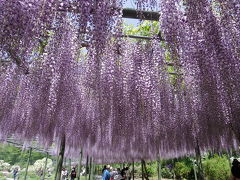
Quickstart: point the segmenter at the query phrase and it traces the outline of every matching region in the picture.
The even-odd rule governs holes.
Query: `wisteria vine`
[[[70,156],[77,156],[82,148],[84,153],[94,157],[95,161],[108,162],[116,162],[146,159],[155,159],[159,156],[166,158],[176,157],[184,155],[193,154],[197,145],[203,151],[213,149],[219,150],[224,149],[237,148],[240,141],[240,50],[239,35],[240,5],[239,1],[177,0],[163,0],[159,3],[154,0],[136,0],[137,8],[142,9],[160,9],[160,29],[163,35],[164,43],[159,38],[151,41],[133,41],[121,37],[122,31],[122,24],[121,11],[125,0],[85,0],[81,1],[39,0],[0,0],[0,60],[0,135],[3,140],[12,135],[24,140],[30,141],[36,138],[47,148],[54,143],[60,145],[61,138],[66,138],[66,154]],[[175,74],[169,73],[169,61],[174,64]]]

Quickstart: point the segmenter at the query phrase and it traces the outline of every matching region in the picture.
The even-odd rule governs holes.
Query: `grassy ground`
[[[41,178],[34,173],[33,172],[29,172],[27,176],[27,180],[41,180]],[[6,176],[2,176],[4,175],[0,172],[0,180],[13,180],[12,174],[10,173]],[[18,180],[24,180],[24,172],[20,172],[18,178]],[[45,176],[45,180],[54,180],[54,173],[49,177]],[[80,180],[81,179],[82,180],[87,180],[89,178],[87,176],[87,179],[86,178],[86,176],[81,176]],[[149,180],[158,180],[158,178],[156,177],[150,177]],[[140,177],[135,177],[135,179],[133,180],[142,180],[142,178]],[[170,179],[161,179],[164,180],[172,180]]]
[[[149,180],[158,180],[158,177],[150,177]],[[143,180],[140,178],[136,178],[133,180]],[[174,180],[172,179],[168,179],[162,178],[162,180]]]

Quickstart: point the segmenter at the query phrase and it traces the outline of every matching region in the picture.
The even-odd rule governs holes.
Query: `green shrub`
[[[170,168],[162,168],[161,171],[163,179],[164,178],[168,178],[169,179],[173,177],[173,173],[168,169]]]
[[[191,172],[192,167],[191,166],[187,166],[184,162],[176,162],[174,169],[176,176],[177,179],[188,179],[189,176]]]
[[[226,156],[220,157],[216,155],[213,158],[205,160],[203,163],[205,175],[206,176],[208,180],[225,180],[229,179],[230,175],[230,169],[229,162]]]
[[[157,175],[157,164],[155,163],[148,163],[147,162],[146,167],[147,172],[146,172],[149,177],[154,177],[152,176]]]
[[[28,172],[27,176],[27,180],[40,180],[40,177],[38,176],[33,172]],[[19,172],[18,176],[19,180],[23,180],[25,175],[25,171],[20,171],[22,172]],[[12,178],[13,177],[12,173],[10,176],[9,174],[9,178]]]

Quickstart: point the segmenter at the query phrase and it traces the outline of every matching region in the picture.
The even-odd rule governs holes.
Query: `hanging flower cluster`
[[[162,4],[169,4],[170,8],[165,6],[162,20],[164,34],[173,54],[182,65],[185,73],[185,82],[188,89],[189,100],[191,100],[193,111],[193,118],[195,122],[194,135],[196,139],[200,139],[201,143],[209,142],[211,144],[215,144],[217,140],[224,145],[223,137],[229,137],[229,139],[233,139],[229,133],[233,133],[239,142],[239,115],[239,104],[240,100],[239,87],[240,83],[237,77],[239,74],[239,55],[236,50],[240,48],[237,43],[231,44],[237,41],[237,37],[240,31],[236,29],[238,13],[237,8],[240,4],[236,2],[233,3],[220,1],[216,1],[217,5],[215,9],[210,2],[206,0],[194,1],[188,0],[180,7],[180,1],[167,1]],[[217,134],[222,137],[218,139],[214,138]],[[229,13],[234,14],[230,19]],[[221,136],[219,132],[225,132]],[[229,18],[227,23],[226,21],[227,16]],[[202,136],[207,136],[205,140]]]
[[[0,136],[4,138],[13,135],[25,140],[31,140],[36,137],[47,147],[56,142],[59,146],[62,139],[66,138],[66,154],[77,157],[82,148],[85,155],[93,156],[96,161],[109,162],[117,162],[143,159],[155,159],[158,155],[165,158],[181,156],[194,153],[197,145],[202,150],[236,148],[240,140],[240,91],[239,28],[239,3],[235,1],[216,1],[216,8],[207,0],[196,1],[192,0],[162,0],[159,5],[161,10],[160,27],[164,37],[164,43],[157,39],[150,42],[132,41],[121,38],[121,8],[124,0],[98,0],[67,1],[63,2],[58,0],[0,0],[0,42],[1,58],[13,61],[0,67]],[[156,8],[157,2],[153,0],[135,0],[141,10],[147,7]],[[174,64],[175,74],[169,74],[168,61]],[[84,46],[88,50],[81,50]]]

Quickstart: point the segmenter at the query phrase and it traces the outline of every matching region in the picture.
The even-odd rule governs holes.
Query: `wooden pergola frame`
[[[122,17],[124,18],[128,18],[137,19],[144,20],[159,21],[160,15],[160,13],[159,12],[151,11],[139,11],[134,9],[128,8],[124,8],[122,11]]]

